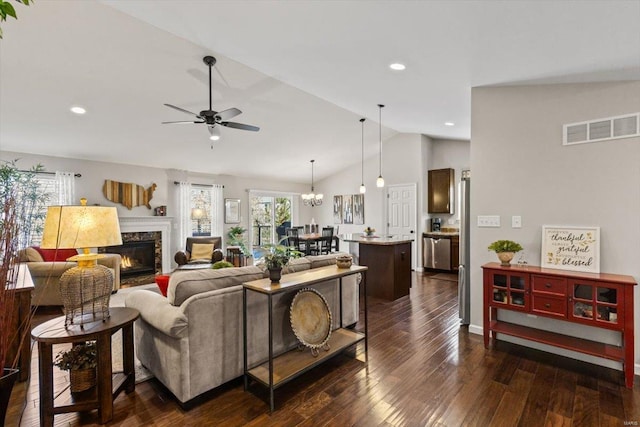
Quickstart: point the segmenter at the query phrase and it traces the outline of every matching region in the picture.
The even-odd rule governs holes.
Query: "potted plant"
[[[501,266],[510,266],[510,263],[516,253],[523,250],[522,246],[518,243],[513,241],[507,240],[499,240],[492,243],[488,246],[488,250],[496,252],[497,255],[501,262]]]
[[[59,352],[53,364],[61,369],[70,371],[70,388],[71,392],[81,392],[89,389],[96,384],[97,353],[96,344],[93,340],[80,344],[75,344],[68,350]]]
[[[2,371],[0,375],[0,414],[5,414],[12,388],[18,375],[17,369],[21,347],[27,340],[22,336],[23,328],[15,328],[16,314],[18,310],[15,290],[18,283],[18,250],[29,244],[32,232],[36,232],[42,225],[44,210],[48,196],[39,186],[35,175],[44,169],[39,165],[26,172],[18,170],[14,161],[0,163],[0,200],[2,207],[0,226],[0,367]],[[16,352],[9,350],[14,342],[18,342]],[[31,312],[25,321],[29,325],[34,312]],[[4,416],[0,416],[0,425],[4,425]],[[28,335],[30,327],[23,331]]]
[[[374,234],[376,230],[373,228],[369,226],[367,226],[364,230],[366,236],[369,237],[373,236],[373,232]]]
[[[278,283],[281,278],[281,271],[284,266],[286,266],[291,258],[296,258],[302,255],[302,253],[290,247],[281,245],[267,245],[267,251],[264,256],[264,261],[266,266],[270,273],[270,278],[273,283]]]
[[[246,256],[249,252],[244,238],[244,234],[247,230],[240,226],[235,226],[228,229],[227,235],[227,246],[238,246],[243,254]]]

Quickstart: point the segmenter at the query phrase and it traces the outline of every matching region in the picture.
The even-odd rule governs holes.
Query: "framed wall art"
[[[340,195],[335,195],[333,199],[333,218],[334,224],[341,224],[342,222],[342,196]]]
[[[342,195],[343,211],[342,218],[344,224],[353,224],[353,206],[352,195]]]
[[[553,226],[543,225],[542,230],[541,261],[541,267],[593,273],[600,273],[600,227],[594,227],[562,226]]]
[[[364,225],[364,194],[354,194],[352,198],[353,206],[353,224],[358,225]]]
[[[225,199],[224,222],[227,224],[236,224],[240,223],[240,199]]]

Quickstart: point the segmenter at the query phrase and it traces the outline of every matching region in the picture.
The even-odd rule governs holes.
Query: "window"
[[[270,244],[278,244],[285,235],[285,229],[292,226],[294,214],[293,208],[295,197],[293,194],[281,193],[275,194],[252,192],[250,195],[250,205],[251,225],[250,230],[251,236],[250,240],[253,248],[257,250],[260,248]],[[258,258],[260,255],[254,252],[254,258]]]
[[[190,210],[191,216],[191,236],[211,236],[211,228],[212,196],[210,188],[204,188],[194,185],[193,184],[190,193],[191,206]]]
[[[57,189],[55,176],[38,174],[35,178],[38,186],[37,192],[40,194],[45,194],[47,199],[46,205],[40,206],[39,212],[34,215],[29,241],[24,243],[21,247],[34,246],[39,246],[41,242],[44,223],[47,211],[47,206],[58,205]]]

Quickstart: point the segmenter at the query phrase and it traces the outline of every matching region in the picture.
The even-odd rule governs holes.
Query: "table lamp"
[[[86,206],[86,199],[82,198],[80,206],[49,206],[45,220],[41,247],[47,249],[82,249],[82,253],[68,258],[67,261],[77,261],[77,266],[68,270],[61,276],[59,285],[65,313],[65,328],[72,324],[82,326],[86,323],[109,319],[109,300],[113,287],[114,276],[112,270],[104,266],[97,264],[97,260],[105,255],[90,252],[90,248],[121,245],[122,241],[116,207]]]

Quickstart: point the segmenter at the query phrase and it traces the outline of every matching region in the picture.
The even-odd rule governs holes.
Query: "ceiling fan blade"
[[[227,120],[237,116],[238,115],[242,113],[242,111],[236,108],[231,108],[218,112],[215,117],[220,119],[218,120]]]
[[[255,126],[240,123],[232,122],[221,122],[220,124],[227,127],[244,130],[253,131],[259,131],[260,128]]]
[[[197,114],[179,107],[169,104],[165,104],[167,103],[163,104],[166,106],[182,112],[192,115],[198,118],[202,119],[202,117]]]
[[[166,122],[162,122],[162,124],[197,124],[206,123],[203,121],[164,121]]]

